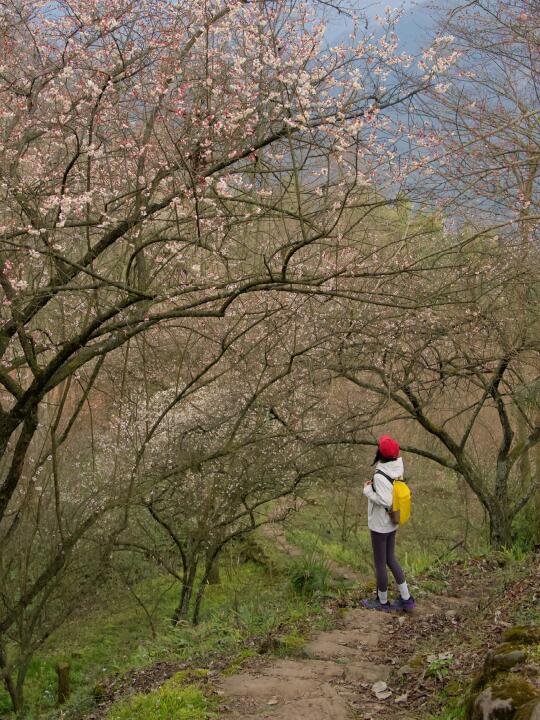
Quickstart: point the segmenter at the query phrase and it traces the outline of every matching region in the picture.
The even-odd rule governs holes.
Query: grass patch
[[[428,720],[463,720],[464,714],[464,708],[462,704],[451,707],[447,707],[441,710],[441,713],[434,715],[429,716]]]
[[[239,657],[247,639],[282,635],[284,626],[303,628],[307,619],[312,630],[325,622],[321,598],[340,591],[328,568],[328,560],[351,567],[362,573],[372,575],[372,556],[370,539],[364,518],[344,542],[339,528],[324,514],[333,504],[333,495],[321,493],[318,506],[307,505],[291,517],[285,528],[288,539],[302,550],[305,557],[290,560],[262,534],[253,539],[257,547],[230,549],[221,559],[221,584],[209,587],[204,602],[199,626],[195,629],[185,623],[173,628],[168,621],[178,600],[179,586],[171,586],[169,578],[157,575],[147,576],[137,587],[137,594],[151,607],[155,598],[161,599],[154,621],[156,635],[154,639],[144,614],[133,597],[113,584],[104,586],[75,617],[52,637],[30,667],[26,692],[29,719],[75,718],[92,708],[93,690],[111,675],[149,666],[158,661],[190,659],[195,665],[203,658],[222,656]],[[432,561],[445,550],[442,544],[424,538],[424,519],[417,503],[412,523],[399,531],[398,553],[414,583],[414,575],[428,569],[430,590],[436,592],[445,581],[444,572]],[[72,697],[61,713],[56,708],[56,674],[54,669],[57,662],[70,662]],[[300,633],[291,630],[282,653],[295,655],[305,643]],[[9,719],[9,701],[4,690],[0,688],[0,717]],[[246,562],[251,551],[255,559]]]
[[[121,702],[116,703],[112,706],[107,715],[107,720],[206,720],[216,716],[212,713],[216,706],[215,702],[208,699],[197,685],[184,685],[184,674],[180,673],[172,678],[156,691],[146,694],[140,694]]]
[[[305,555],[316,554],[323,561],[331,560],[339,564],[353,568],[362,574],[371,575],[373,571],[371,541],[366,516],[344,539],[342,529],[331,520],[336,515],[327,513],[327,508],[334,508],[335,502],[334,494],[326,495],[322,492],[317,498],[317,505],[308,504],[290,518],[285,527],[286,536],[289,541],[301,549]],[[454,557],[460,554],[455,550],[449,553],[448,547],[454,534],[449,533],[448,538],[440,536],[440,522],[444,517],[438,518],[431,507],[427,515],[422,504],[416,502],[411,522],[399,529],[397,545],[397,554],[410,580],[427,572],[434,575],[433,579],[445,579],[436,577],[440,558],[447,560],[450,553]],[[479,538],[475,537],[470,549],[476,551]],[[365,504],[361,504],[359,512],[365,513]],[[458,536],[459,528],[454,529]]]
[[[29,719],[77,718],[92,708],[94,701],[94,689],[103,685],[105,678],[134,669],[147,667],[158,661],[198,660],[218,655],[239,655],[249,638],[270,636],[284,625],[293,625],[317,616],[321,612],[320,598],[298,595],[290,585],[287,573],[270,574],[262,565],[252,562],[238,563],[234,557],[225,557],[222,564],[222,583],[208,588],[199,625],[195,628],[186,623],[174,627],[168,622],[177,601],[178,587],[167,590],[170,585],[168,578],[155,577],[144,580],[136,591],[146,599],[165,593],[156,620],[156,637],[153,638],[140,608],[130,595],[112,591],[102,592],[93,608],[82,608],[80,616],[66,624],[48,643],[42,652],[35,658],[29,671],[26,692]],[[70,662],[72,696],[61,712],[56,707],[56,679],[55,666],[56,662]],[[10,718],[10,702],[4,690],[0,687],[0,718]],[[254,655],[254,649],[245,651]]]
[[[315,521],[309,515],[304,516],[303,512],[295,517],[286,532],[287,539],[302,550],[307,555],[316,554],[323,560],[331,560],[341,565],[345,565],[361,572],[369,572],[371,568],[371,549],[369,537],[366,532],[363,537],[352,538],[349,542],[343,543],[332,533],[328,529],[320,528],[320,521]]]
[[[68,712],[81,713],[91,709],[93,702],[93,688],[106,678],[141,665],[138,657],[142,647],[152,639],[150,629],[139,607],[131,596],[109,584],[96,593],[92,606],[81,608],[80,613],[59,629],[33,659],[29,669],[25,691],[27,718],[55,717],[59,712],[55,709],[57,679],[55,667],[58,662],[68,662],[71,669],[70,673],[72,696],[66,708]],[[167,628],[167,618],[174,608],[175,594],[166,592],[171,583],[160,575],[143,581],[138,588],[139,595],[148,601],[154,595],[165,593],[158,623],[160,632]],[[5,690],[0,687],[0,717],[9,719],[11,707]]]
[[[306,638],[297,632],[293,631],[287,635],[280,637],[279,645],[275,653],[276,656],[281,657],[305,657],[305,652]]]
[[[247,648],[238,652],[237,656],[235,658],[226,668],[221,671],[221,674],[225,676],[233,675],[239,672],[242,668],[246,661],[258,655],[258,653],[255,649]]]

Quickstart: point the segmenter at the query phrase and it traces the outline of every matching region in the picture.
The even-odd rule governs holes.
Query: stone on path
[[[288,680],[293,677],[309,680],[326,681],[343,679],[345,675],[346,666],[333,662],[326,662],[315,660],[296,661],[286,659],[279,660],[274,664],[261,670],[261,675],[267,675]]]
[[[309,697],[317,697],[321,694],[336,697],[336,692],[331,685],[316,679],[305,679],[292,676],[285,681],[283,677],[276,677],[271,675],[261,676],[256,676],[245,674],[241,674],[225,678],[222,684],[222,689],[228,697],[237,697],[250,698],[264,702],[268,702],[272,698],[276,697],[283,701],[294,700]]]
[[[294,701],[281,706],[277,706],[267,709],[267,711],[258,711],[253,714],[246,715],[244,712],[237,714],[228,716],[228,720],[348,720],[348,711],[346,703],[340,700],[333,700],[323,696],[315,698]]]

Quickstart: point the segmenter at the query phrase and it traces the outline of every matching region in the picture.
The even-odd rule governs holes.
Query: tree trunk
[[[204,593],[208,584],[208,579],[210,568],[207,568],[207,570],[199,585],[196,596],[192,618],[192,622],[193,626],[198,625],[200,618],[200,612]]]
[[[4,516],[12,496],[16,489],[20,480],[28,449],[36,431],[38,425],[37,404],[31,406],[26,416],[20,433],[13,450],[10,467],[3,481],[0,485],[0,522]],[[3,454],[14,430],[14,423],[5,422],[3,417],[1,419],[6,426],[2,428],[0,444],[0,458]]]
[[[340,521],[341,525],[340,532],[340,539],[342,544],[344,544],[348,541],[349,531],[347,526],[348,524],[348,513],[349,505],[350,489],[348,486],[345,491],[345,496],[343,500],[343,503]]]
[[[219,562],[217,557],[213,560],[212,560],[215,550],[213,547],[207,551],[206,559],[207,565],[210,566],[207,574],[208,576],[207,580],[209,584],[214,585],[220,584],[220,571]]]
[[[187,617],[190,604],[191,600],[192,590],[192,586],[186,583],[182,587],[180,601],[178,605],[173,614],[172,620],[173,624],[176,624]]]
[[[16,711],[17,715],[26,715],[23,713],[24,705],[24,688],[27,675],[31,660],[32,660],[32,654],[28,654],[26,653],[20,658],[17,673],[17,679],[15,687],[15,703],[18,709]]]
[[[70,667],[69,663],[57,663],[56,669],[58,682],[57,683],[57,697],[58,705],[64,704],[68,699],[70,695]]]
[[[535,448],[535,475],[534,479],[537,486],[534,499],[535,507],[535,535],[536,543],[540,545],[540,443],[538,443]]]
[[[490,524],[490,544],[493,549],[500,549],[512,547],[512,522],[514,516],[510,514],[510,506],[508,488],[508,484],[510,469],[507,455],[503,449],[499,454],[496,472],[495,493],[491,498],[489,510]]]
[[[13,711],[17,717],[22,716],[24,701],[24,681],[20,683],[20,677],[16,683],[11,675],[9,675],[4,677],[4,683],[10,697]]]
[[[205,590],[210,581],[210,577],[217,562],[223,546],[221,545],[213,548],[213,552],[208,554],[206,560],[205,572],[198,587],[192,619],[192,624],[195,625],[199,624],[201,606]]]
[[[4,679],[4,684],[5,686],[11,701],[13,711],[17,716],[22,710],[22,697],[20,700],[18,694],[16,685],[13,680],[11,676],[5,674]]]
[[[512,544],[512,518],[509,514],[507,505],[498,501],[496,504],[492,504],[488,510],[490,526],[490,545],[493,549],[498,550],[505,548],[509,548]]]
[[[2,646],[0,649],[0,674],[7,692],[11,701],[13,711],[17,714],[22,710],[22,705],[19,700],[16,684],[8,668],[6,654]]]
[[[188,617],[189,611],[198,564],[198,560],[195,559],[188,567],[187,577],[185,574],[182,586],[179,604],[173,614],[172,619],[172,624],[177,624],[179,621],[184,620]]]
[[[520,490],[524,493],[530,485],[532,477],[530,456],[528,450],[521,455],[519,462],[519,468]],[[526,421],[522,414],[518,412],[517,415],[517,419],[518,439],[520,443],[526,441],[528,434],[528,429]]]

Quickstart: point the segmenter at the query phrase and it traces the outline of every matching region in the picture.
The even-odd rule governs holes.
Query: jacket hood
[[[403,461],[401,457],[394,460],[386,462],[378,462],[376,466],[376,470],[380,470],[379,469],[393,479],[395,479],[403,476],[404,472],[404,468]]]

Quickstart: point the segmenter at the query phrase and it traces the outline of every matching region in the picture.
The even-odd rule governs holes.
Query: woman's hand
[[[364,483],[364,487],[367,487],[368,485],[372,485],[372,480],[366,480]]]

